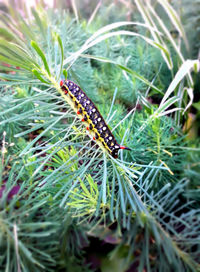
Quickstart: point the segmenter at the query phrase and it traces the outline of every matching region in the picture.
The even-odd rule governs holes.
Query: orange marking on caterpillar
[[[120,146],[120,149],[132,150],[129,148],[124,146]]]

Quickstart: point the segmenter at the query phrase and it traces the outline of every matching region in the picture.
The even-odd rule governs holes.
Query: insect
[[[94,140],[96,140],[99,145],[107,150],[112,157],[117,158],[118,156],[118,151],[121,149],[125,149],[130,150],[130,148],[124,146],[120,146],[117,142],[96,106],[94,104],[80,87],[73,82],[69,80],[60,80],[60,86],[62,90],[64,95],[67,96],[69,102],[72,107],[76,112],[84,123],[86,124],[86,128],[92,135]]]

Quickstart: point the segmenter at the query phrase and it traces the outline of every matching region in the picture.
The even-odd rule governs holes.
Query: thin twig
[[[19,253],[18,242],[17,227],[16,223],[14,223],[13,229],[15,244],[16,255],[17,261],[17,271],[20,272],[21,272],[20,261]]]
[[[2,154],[2,167],[3,169],[5,155],[6,151],[5,145],[6,145],[5,139],[6,135],[6,131],[4,131],[3,134],[2,149],[1,148]]]

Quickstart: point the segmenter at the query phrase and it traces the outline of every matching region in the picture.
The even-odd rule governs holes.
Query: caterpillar
[[[130,148],[124,146],[120,146],[111,132],[108,126],[100,113],[97,108],[94,104],[88,97],[85,93],[78,85],[73,82],[69,80],[60,80],[60,86],[62,90],[64,95],[68,98],[67,100],[82,120],[86,125],[86,129],[93,135],[93,140],[96,140],[99,145],[107,150],[112,157],[118,158],[118,150],[123,149],[130,150]]]

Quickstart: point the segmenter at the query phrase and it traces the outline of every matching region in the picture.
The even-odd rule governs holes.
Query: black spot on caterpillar
[[[97,140],[97,143],[101,144],[109,153],[109,154],[115,158],[117,158],[119,149],[125,149],[130,150],[130,148],[124,146],[120,146],[117,142],[103,118],[97,108],[80,87],[73,82],[69,80],[60,81],[60,86],[64,94],[70,98],[70,103],[74,110],[77,110],[77,114],[81,116],[82,121],[87,124],[87,130],[91,131],[94,135],[93,140]]]

